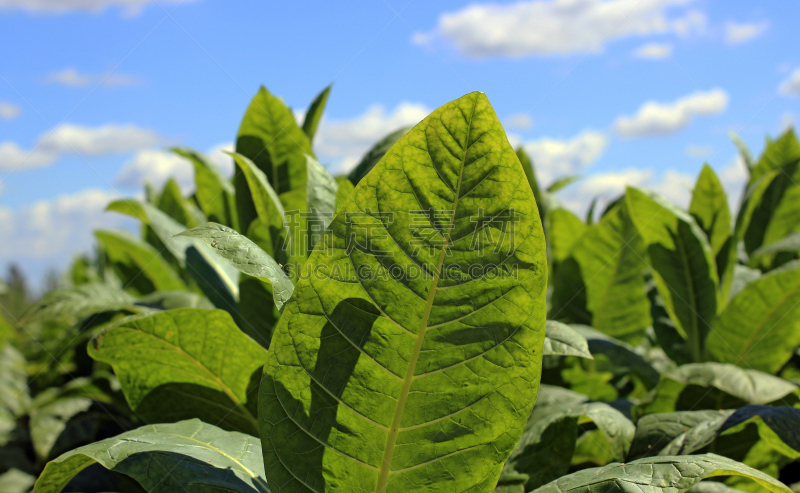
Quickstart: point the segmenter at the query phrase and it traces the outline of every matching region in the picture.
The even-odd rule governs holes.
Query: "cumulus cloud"
[[[642,186],[652,178],[653,172],[648,170],[630,168],[625,170],[595,173],[588,176],[563,191],[559,191],[557,195],[564,207],[582,216],[585,215],[592,200],[597,199],[597,209],[602,210],[611,201],[623,193],[627,185]]]
[[[602,154],[606,147],[608,140],[605,135],[596,131],[587,130],[569,139],[559,139],[546,137],[523,143],[524,149],[531,157],[534,162],[538,180],[546,186],[556,179],[565,175],[580,173],[593,164]]]
[[[725,26],[725,42],[731,45],[740,44],[753,40],[768,30],[769,24],[766,20],[761,22],[753,23],[746,23],[728,22]]]
[[[8,102],[0,101],[0,119],[8,121],[17,118],[21,114],[22,110],[18,105]]]
[[[682,36],[705,29],[706,19],[702,13],[686,8],[694,0],[530,0],[507,4],[475,4],[454,12],[441,14],[435,30],[425,33],[414,33],[412,42],[426,46],[439,38],[450,42],[464,55],[476,58],[499,56],[517,57],[599,52],[608,42],[627,37],[643,37],[656,34],[671,34]]]
[[[670,57],[673,50],[671,43],[649,43],[644,45],[643,45],[633,52],[633,56],[636,58],[645,59],[661,59]]]
[[[134,76],[114,73],[100,74],[92,74],[82,73],[73,68],[66,68],[66,69],[48,74],[45,80],[48,83],[56,84],[68,87],[80,88],[85,87],[99,85],[107,87],[116,87],[136,85],[140,84],[143,80]]]
[[[135,16],[140,14],[143,8],[152,4],[151,0],[0,0],[0,10],[22,10],[30,13],[57,14],[72,12],[100,13],[111,7],[119,8],[125,16]],[[193,0],[162,0],[162,3],[177,3],[188,2]]]
[[[521,130],[530,129],[533,125],[533,120],[528,114],[524,113],[518,113],[505,118],[503,123],[507,130],[507,131],[514,130]]]
[[[92,231],[99,228],[120,227],[133,224],[133,220],[121,215],[104,213],[104,209],[110,201],[121,198],[115,193],[103,190],[89,189],[70,195],[64,195],[51,200],[40,201],[17,210],[0,207],[0,227],[13,241],[0,243],[0,258],[61,260],[78,253],[88,251],[93,243]]]
[[[194,168],[190,161],[169,151],[145,149],[136,153],[133,158],[124,165],[115,179],[115,184],[123,188],[138,189],[142,187],[144,183],[149,183],[160,188],[169,178],[173,178],[185,193],[193,191],[195,185],[194,176]],[[232,158],[221,151],[225,150],[229,151],[233,149],[233,145],[229,143],[213,147],[207,154],[211,161],[218,165],[223,174],[230,177],[233,172],[233,166]]]
[[[779,88],[779,92],[784,95],[795,96],[800,96],[800,68],[793,71],[789,77],[780,84]]]
[[[194,171],[191,163],[187,160],[170,152],[146,149],[137,152],[132,159],[125,164],[115,179],[115,184],[121,187],[136,189],[140,187],[145,183],[149,183],[159,187],[171,177],[185,190],[193,186]]]
[[[14,170],[20,168],[31,169],[46,166],[52,164],[58,157],[59,155],[36,148],[29,150],[23,150],[14,142],[7,141],[0,143],[0,170]]]
[[[614,127],[618,134],[624,137],[662,136],[674,133],[686,127],[694,117],[715,115],[724,111],[728,103],[728,95],[723,89],[713,89],[706,92],[698,91],[670,103],[662,103],[655,101],[645,102],[633,116],[621,116],[615,122]]]
[[[64,154],[75,153],[84,156],[90,156],[125,153],[152,146],[162,142],[163,138],[153,131],[133,125],[124,125],[110,124],[97,127],[89,127],[70,124],[62,124],[54,129],[41,135],[32,149],[24,150],[14,142],[8,141],[0,143],[0,170],[8,170],[20,168],[32,168],[50,165]]]
[[[332,121],[323,118],[315,138],[315,150],[321,160],[331,162],[331,170],[335,173],[347,172],[358,163],[364,153],[377,141],[388,134],[402,127],[416,124],[428,115],[431,111],[424,105],[417,103],[403,102],[396,106],[393,111],[389,112],[381,105],[372,105],[361,115],[353,119]]]
[[[235,165],[232,157],[223,151],[230,152],[234,151],[234,145],[231,143],[223,143],[212,147],[208,152],[209,157],[219,168],[223,175],[230,177],[232,177],[234,173]]]

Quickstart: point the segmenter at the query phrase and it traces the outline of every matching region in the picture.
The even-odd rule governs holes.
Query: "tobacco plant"
[[[800,147],[792,131],[771,142],[758,160],[735,138],[751,175],[734,221],[721,182],[708,165],[702,169],[687,212],[654,193],[634,188],[582,219],[563,207],[555,194],[576,179],[568,176],[542,190],[525,149],[513,150],[485,94],[472,92],[439,108],[414,127],[400,129],[375,144],[348,176],[333,177],[315,158],[312,141],[331,90],[329,86],[312,102],[301,125],[282,101],[262,87],[246,111],[236,139],[234,179],[228,180],[203,154],[187,148],[173,149],[195,167],[196,189],[186,198],[172,180],[158,191],[148,186],[144,200],[116,200],[107,209],[140,219],[141,236],[99,230],[96,258],[77,260],[70,274],[73,286],[46,294],[8,334],[0,370],[3,410],[0,416],[0,480],[7,491],[59,491],[408,492],[587,492],[637,489],[655,492],[790,491],[778,478],[795,483],[800,455],[800,354],[800,268],[797,263],[800,206]],[[54,342],[34,351],[35,335]]]

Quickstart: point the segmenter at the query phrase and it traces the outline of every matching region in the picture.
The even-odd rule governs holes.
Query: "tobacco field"
[[[333,176],[315,159],[313,139],[331,90],[327,87],[310,104],[301,125],[281,99],[262,87],[249,104],[236,135],[234,178],[228,180],[204,154],[185,147],[171,150],[194,164],[196,188],[189,197],[171,180],[161,189],[147,188],[142,196],[108,203],[108,214],[127,214],[140,222],[140,234],[111,230],[95,231],[97,250],[75,261],[68,273],[70,284],[43,295],[14,323],[0,322],[0,492],[112,492],[342,492],[663,493],[800,492],[800,145],[793,131],[766,140],[758,155],[732,136],[750,175],[740,203],[731,205],[716,173],[707,164],[697,176],[688,211],[652,192],[634,187],[582,218],[561,205],[558,192],[575,179],[567,176],[544,189],[536,180],[536,166],[522,149],[513,149],[486,95],[475,91],[443,105],[414,127],[400,129],[377,142],[348,176]]]

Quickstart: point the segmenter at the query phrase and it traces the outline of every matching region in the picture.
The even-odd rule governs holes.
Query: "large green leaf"
[[[348,179],[356,186],[377,164],[394,144],[411,130],[411,127],[403,127],[391,133],[380,140],[362,157],[362,159],[349,174]]]
[[[711,431],[712,439],[719,428],[732,413],[732,411],[720,410],[701,410],[651,414],[641,417],[636,423],[636,433],[629,454],[629,459],[636,459],[649,456],[666,455],[680,455],[682,450],[686,450],[685,454],[690,454],[708,443],[703,436]]]
[[[759,248],[750,254],[751,260],[757,259],[761,256],[784,252],[794,254],[800,251],[800,232],[796,232],[788,235],[782,239]]]
[[[725,191],[717,176],[709,165],[705,164],[702,169],[694,188],[690,205],[689,212],[706,235],[717,264],[718,272],[722,271],[728,259],[727,255],[732,232],[731,216]]]
[[[746,249],[749,255],[759,248],[781,240],[789,234],[797,231],[800,222],[800,146],[793,130],[789,130],[776,141],[768,145],[754,170],[752,178],[756,179],[771,172],[778,172],[753,214],[753,218],[744,237]],[[758,264],[764,268],[769,267],[774,259],[774,254],[758,258]]]
[[[337,193],[339,186],[334,177],[326,170],[324,166],[311,156],[307,156],[308,181],[307,186],[308,224],[309,250],[313,248],[329,225],[336,212]]]
[[[180,187],[174,179],[170,178],[165,184],[158,200],[157,207],[177,222],[188,227],[192,227],[205,221],[205,216],[201,210],[183,196]]]
[[[204,491],[246,493],[266,493],[270,491],[264,478],[261,447],[256,438],[240,433],[224,431],[214,426],[194,419],[176,423],[148,425],[68,452],[48,463],[35,485],[34,493],[59,493],[69,481],[89,466],[98,463],[107,469],[132,477],[150,493],[172,493],[179,491]]]
[[[201,209],[209,221],[221,223],[233,228],[237,227],[236,215],[235,192],[232,184],[220,171],[216,164],[211,161],[206,155],[198,151],[184,147],[173,147],[171,151],[189,160],[193,165],[195,172],[195,183],[196,187],[195,196]]]
[[[279,99],[262,86],[249,105],[237,132],[236,152],[250,159],[265,175],[270,185],[281,198],[282,204],[289,210],[304,206],[306,181],[305,154],[313,154],[308,137],[297,124],[291,110]],[[251,195],[252,186],[248,187],[246,178],[240,174],[236,174],[234,180],[239,218],[240,231],[247,231],[251,221],[256,217]]]
[[[543,351],[543,355],[575,356],[592,359],[591,353],[589,352],[587,340],[570,326],[556,321],[547,321],[546,326],[546,334]]]
[[[277,193],[270,184],[267,177],[262,170],[257,167],[254,162],[242,154],[234,153],[230,153],[246,180],[249,187],[249,192],[258,217],[264,224],[274,228],[283,229],[284,213],[284,208]]]
[[[148,294],[154,291],[177,290],[187,289],[185,285],[174,270],[152,246],[123,231],[116,231],[96,230],[95,234],[112,263],[116,274],[123,282],[123,288],[137,294]]]
[[[749,283],[732,300],[714,324],[706,343],[707,350],[718,361],[775,374],[792,356],[795,348],[800,346],[800,263],[794,262]]]
[[[265,352],[263,348],[240,331],[226,312],[218,310],[177,309],[146,316],[129,317],[107,328],[95,336],[89,345],[89,353],[92,358],[110,364],[114,369],[129,405],[139,415],[148,422],[167,422],[196,417],[227,429],[257,434],[255,385],[257,385]]]
[[[573,324],[572,329],[587,340],[589,352],[594,355],[605,355],[614,365],[617,371],[637,375],[648,389],[656,386],[660,376],[658,371],[633,347],[624,342],[611,337],[587,326]]]
[[[90,283],[74,287],[55,290],[46,294],[27,310],[22,321],[24,323],[61,319],[74,322],[78,319],[92,314],[123,309],[134,304],[135,298],[126,292],[108,284],[96,283]]]
[[[28,409],[30,405],[30,398],[24,357],[12,344],[4,344],[0,351],[0,404],[0,418],[4,413],[12,418],[23,415]]]
[[[588,325],[613,337],[636,344],[651,323],[649,302],[646,295],[644,274],[647,267],[645,260],[645,247],[623,204],[601,218],[599,222],[589,227],[572,248],[569,257],[559,265],[554,284],[554,290],[550,317]],[[552,212],[550,218],[552,224],[556,210]]]
[[[743,265],[735,265],[734,267],[732,280],[729,293],[729,302],[737,295],[750,283],[760,278],[762,274],[760,270],[750,268]]]
[[[750,184],[755,183],[758,179],[772,171],[781,169],[786,165],[800,160],[800,144],[796,136],[793,128],[790,128],[777,139],[773,141],[768,141],[764,151],[755,165],[752,169]]]
[[[724,270],[720,272],[721,278],[719,300],[724,303],[729,299],[739,253],[740,246],[752,221],[754,213],[761,203],[764,195],[770,188],[772,182],[781,171],[775,170],[762,176],[746,189],[736,220],[732,240],[729,244],[728,255]]]
[[[665,308],[675,323],[676,329],[689,343],[694,361],[703,361],[703,343],[717,312],[717,291],[718,279],[715,262],[711,248],[703,232],[691,216],[656,194],[648,194],[630,186],[626,192],[626,205],[633,221],[646,244],[655,282]]]
[[[403,492],[415,490],[492,491],[503,464],[517,442],[535,400],[540,374],[545,321],[546,255],[543,235],[533,196],[518,161],[485,94],[475,92],[439,108],[398,141],[354,191],[307,262],[311,274],[301,279],[277,326],[268,355],[259,398],[259,414],[267,477],[282,490]]]
[[[529,155],[525,152],[524,148],[521,146],[516,149],[516,154],[522,166],[529,184],[536,200],[537,204],[540,204],[540,215],[544,220],[544,212],[541,206],[542,202],[541,197],[541,191],[535,173],[534,164]]]
[[[745,476],[773,493],[792,493],[784,484],[762,472],[730,459],[714,454],[704,454],[689,456],[669,456],[646,458],[623,464],[616,463],[598,468],[585,469],[562,477],[533,491],[533,493],[598,493],[620,491],[643,491],[649,493],[681,493],[687,490],[705,478],[719,476]]]
[[[548,241],[552,260],[556,263],[564,262],[567,259],[575,244],[583,235],[587,229],[587,225],[582,222],[576,215],[564,208],[558,208],[549,211],[547,216],[548,224]]]
[[[659,384],[648,399],[634,408],[635,414],[639,415],[687,410],[718,409],[728,409],[741,407],[747,404],[769,404],[781,401],[784,405],[797,401],[796,397],[800,392],[798,387],[782,379],[759,371],[743,369],[733,365],[720,363],[694,363],[681,366],[663,375]]]
[[[51,387],[38,394],[31,404],[29,428],[33,447],[39,459],[46,460],[74,447],[93,441],[101,427],[111,424],[121,424],[128,421],[120,416],[110,404],[113,399],[87,378],[81,377],[70,381],[61,388]]]
[[[525,490],[536,488],[566,473],[574,452],[579,426],[591,422],[602,434],[591,437],[603,442],[599,445],[609,449],[613,457],[620,461],[624,460],[635,433],[635,428],[632,422],[621,413],[607,404],[596,402],[564,408],[560,406],[550,406],[543,415],[534,415],[529,421],[525,431],[504,467],[503,476],[511,474],[524,474],[528,476],[524,484]]]
[[[111,202],[106,208],[139,219],[149,226],[158,238],[159,242],[169,251],[181,267],[186,269],[195,280],[205,295],[219,308],[224,309],[236,317],[236,301],[238,297],[237,271],[226,263],[217,261],[203,242],[192,238],[176,237],[179,233],[183,232],[186,228],[163,212],[150,204],[130,199]]]
[[[178,236],[196,238],[202,241],[233,266],[243,273],[270,283],[275,304],[280,309],[288,301],[295,287],[276,261],[257,245],[244,236],[232,229],[222,225],[213,223],[206,223],[198,227],[182,232]]]
[[[315,97],[305,115],[302,129],[307,136],[309,141],[313,141],[314,136],[325,109],[330,93],[332,87],[332,83],[324,89]]]
[[[701,411],[690,411],[649,415],[641,418],[637,423],[636,436],[631,451],[631,457],[659,455],[688,455],[705,448],[716,441],[713,450],[717,453],[734,458],[733,456],[747,456],[746,452],[761,440],[766,447],[792,459],[800,458],[800,410],[789,406],[776,407],[755,405],[748,405],[737,410]],[[741,433],[749,427],[754,427],[757,433]]]

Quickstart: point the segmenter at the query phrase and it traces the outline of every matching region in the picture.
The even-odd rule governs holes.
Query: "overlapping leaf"
[[[688,342],[694,361],[702,361],[704,340],[717,313],[717,294],[718,276],[712,250],[704,234],[692,217],[672,204],[662,197],[628,187],[626,194],[626,205],[634,224],[646,244],[655,282],[665,308],[674,322],[677,330]]]
[[[271,283],[274,301],[278,309],[282,309],[284,304],[288,301],[292,294],[294,287],[291,281],[282,270],[280,265],[257,245],[244,236],[232,229],[222,225],[213,223],[206,223],[198,227],[182,232],[177,236],[196,238],[202,241],[233,266],[243,273],[262,280]]]
[[[774,493],[788,493],[792,492],[784,484],[764,473],[727,458],[713,454],[686,456],[670,456],[647,458],[623,464],[616,463],[598,468],[585,469],[562,477],[535,490],[531,493],[590,493],[612,491],[637,491],[642,490],[654,493],[682,493],[706,478],[718,476],[743,476]]]
[[[770,373],[776,373],[792,356],[795,348],[800,346],[800,263],[794,262],[749,283],[734,297],[715,323],[706,343],[708,351],[716,360]]]
[[[310,274],[300,281],[278,324],[269,352],[259,399],[259,413],[267,477],[284,490],[402,492],[434,489],[492,491],[503,464],[517,441],[535,399],[539,376],[545,323],[544,303],[546,275],[544,240],[533,196],[517,159],[485,95],[473,92],[436,110],[397,143],[356,188],[307,262]]]
[[[645,247],[623,204],[602,217],[599,222],[589,227],[571,249],[569,256],[559,266],[556,274],[551,313],[551,317],[557,319],[563,318],[572,322],[585,324],[616,338],[636,344],[646,328],[651,324],[650,309],[645,289]],[[555,218],[551,216],[551,227]]]
[[[107,469],[132,477],[150,493],[172,493],[186,490],[188,484],[192,490],[243,493],[266,493],[270,491],[264,478],[261,447],[256,438],[241,433],[229,432],[194,419],[176,423],[148,425],[68,452],[48,463],[35,485],[34,493],[59,493],[72,478],[91,465],[98,463]]]
[[[681,366],[663,375],[653,394],[645,401],[633,409],[637,415],[688,410],[717,409],[732,409],[741,407],[747,404],[771,404],[780,400],[784,404],[795,402],[800,391],[797,386],[780,378],[759,371],[743,369],[730,364],[714,363],[695,363]]]
[[[572,328],[568,325],[555,321],[547,321],[546,326],[546,333],[543,351],[543,355],[575,356],[592,359],[586,338]]]
[[[167,422],[196,417],[224,428],[256,434],[258,430],[256,418],[256,390],[265,352],[262,347],[241,332],[227,313],[219,310],[175,309],[147,316],[129,317],[107,328],[94,337],[89,346],[89,354],[95,359],[109,364],[113,367],[128,402],[134,411],[149,422]]]

